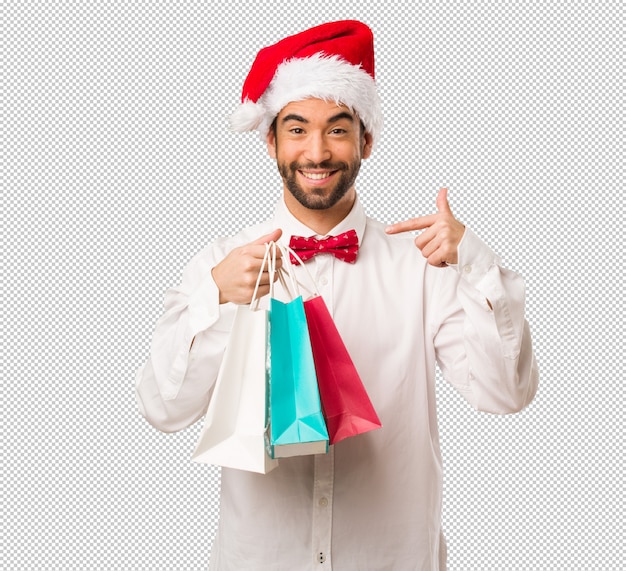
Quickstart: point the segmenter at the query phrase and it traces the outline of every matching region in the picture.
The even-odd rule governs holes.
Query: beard
[[[279,171],[286,187],[296,200],[305,207],[314,210],[323,210],[331,208],[342,199],[355,183],[362,161],[358,159],[352,163],[339,162],[335,163],[325,162],[314,164],[301,165],[296,162],[278,164]],[[310,170],[316,169],[328,171],[337,171],[340,175],[329,195],[321,188],[314,188],[307,191],[296,181],[297,170]]]

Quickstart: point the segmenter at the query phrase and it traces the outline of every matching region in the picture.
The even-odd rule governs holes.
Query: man
[[[500,267],[496,255],[451,214],[445,188],[436,197],[437,212],[386,227],[366,216],[354,186],[362,159],[369,158],[383,125],[374,79],[373,40],[370,28],[353,20],[322,25],[285,39],[260,51],[244,84],[241,106],[233,114],[231,126],[240,131],[259,129],[282,176],[284,191],[272,219],[207,246],[185,268],[181,285],[166,294],[165,313],[155,329],[150,358],[137,374],[137,396],[141,411],[152,424],[163,431],[181,430],[200,418],[206,411],[237,304],[249,303],[265,250],[265,242],[279,239],[288,244],[292,236],[324,238],[348,233],[358,238],[357,260],[323,251],[306,262],[335,321],[384,427],[340,442],[326,454],[281,459],[278,467],[266,475],[223,468],[221,486],[221,519],[211,556],[211,570],[445,570],[446,552],[441,526],[442,472],[435,404],[435,364],[475,409],[498,413],[516,412],[532,401],[537,385],[537,371],[524,312],[525,287],[519,275]],[[267,271],[261,281],[261,296],[270,291]],[[415,240],[407,230],[423,230]]]

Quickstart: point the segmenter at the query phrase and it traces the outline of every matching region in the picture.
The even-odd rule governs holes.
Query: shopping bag
[[[316,296],[304,302],[304,306],[312,349],[323,413],[329,435],[329,443],[334,444],[348,437],[374,430],[382,426],[350,356],[322,297]]]
[[[259,309],[256,296],[259,280],[264,268],[262,266],[251,304],[237,306],[233,324],[200,436],[192,456],[194,461],[266,474],[278,466],[278,461],[270,458],[267,450],[268,442],[268,394],[266,360],[266,353],[268,345],[268,310]]]
[[[324,453],[328,452],[328,434],[322,412],[317,380],[302,297],[294,291],[289,292],[289,297],[296,296],[286,303],[274,298],[273,286],[270,296],[270,455],[275,458]],[[283,255],[283,268],[287,267],[288,256]],[[281,282],[286,286],[283,275],[286,270],[280,270]],[[292,285],[297,285],[291,273]]]

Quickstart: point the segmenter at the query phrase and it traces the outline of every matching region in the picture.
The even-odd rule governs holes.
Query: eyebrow
[[[328,124],[333,123],[342,119],[350,120],[349,121],[354,123],[354,117],[349,113],[345,111],[336,114],[329,118],[327,122]],[[291,113],[283,117],[281,122],[284,124],[290,121],[295,121],[300,122],[306,124],[310,122],[307,119],[299,115]]]

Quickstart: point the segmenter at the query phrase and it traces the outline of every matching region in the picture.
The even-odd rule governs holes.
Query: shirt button
[[[471,265],[468,264],[463,266],[463,272],[467,274],[470,273],[471,273],[472,269]]]
[[[321,552],[320,552],[318,556],[318,559],[319,563],[324,563],[326,559],[325,555]]]
[[[328,506],[328,499],[324,497],[323,497],[318,501],[319,506],[324,507]]]
[[[319,281],[319,282],[322,286],[326,286],[328,284],[328,280],[326,276],[322,276]]]

